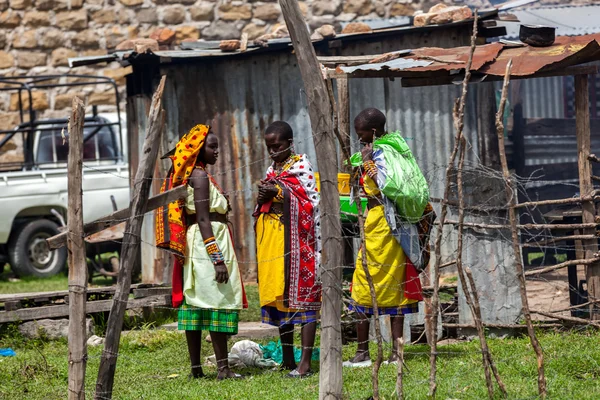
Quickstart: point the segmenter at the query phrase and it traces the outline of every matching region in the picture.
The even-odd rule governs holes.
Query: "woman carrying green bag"
[[[379,315],[390,315],[392,328],[393,350],[387,362],[397,363],[397,339],[402,336],[404,315],[418,311],[418,302],[423,300],[419,275],[429,261],[429,234],[434,216],[432,208],[428,202],[429,192],[427,184],[409,148],[399,132],[385,133],[386,118],[382,112],[372,107],[361,112],[354,120],[355,129],[363,147],[362,151],[352,156],[351,165],[362,168],[361,188],[368,201],[368,209],[365,222],[365,246],[358,254],[352,285],[352,304],[348,307],[357,313],[359,321],[357,325],[358,346],[356,356],[343,364],[350,367],[366,367],[372,365],[368,349],[369,317],[374,314],[374,308],[362,261],[362,251],[366,252],[367,267],[374,283]]]

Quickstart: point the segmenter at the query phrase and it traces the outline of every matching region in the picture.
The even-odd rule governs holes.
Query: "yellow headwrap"
[[[161,192],[172,189],[181,185],[186,184],[196,165],[199,153],[205,142],[206,137],[210,131],[209,125],[196,125],[185,135],[180,140],[177,144],[173,154],[169,157],[172,161],[172,171],[161,187]],[[156,221],[156,238],[157,246],[171,249],[183,256],[185,253],[185,237],[186,231],[185,220],[183,217],[185,200],[183,199],[170,203],[168,207],[168,226],[165,226],[164,208],[158,209]]]

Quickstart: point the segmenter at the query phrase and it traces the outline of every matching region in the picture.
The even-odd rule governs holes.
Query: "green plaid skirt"
[[[233,335],[238,334],[239,310],[213,309],[204,309],[188,305],[184,302],[180,307],[178,311],[178,330],[203,331],[201,330],[225,333]]]

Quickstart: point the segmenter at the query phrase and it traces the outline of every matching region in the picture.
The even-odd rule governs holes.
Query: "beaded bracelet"
[[[366,173],[371,179],[375,179],[377,175],[377,168],[373,160],[368,160],[363,163],[363,167]]]
[[[215,238],[212,237],[204,241],[205,247],[214,265],[224,263],[225,260],[223,255],[219,248]]]

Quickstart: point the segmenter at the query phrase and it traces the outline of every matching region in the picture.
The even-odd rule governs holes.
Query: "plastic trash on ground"
[[[237,368],[253,367],[264,368],[272,368],[278,366],[278,363],[271,359],[267,359],[263,356],[263,352],[260,345],[250,340],[243,340],[235,343],[232,347],[228,357],[230,368]],[[216,366],[216,356],[212,355],[207,358],[207,363]]]

